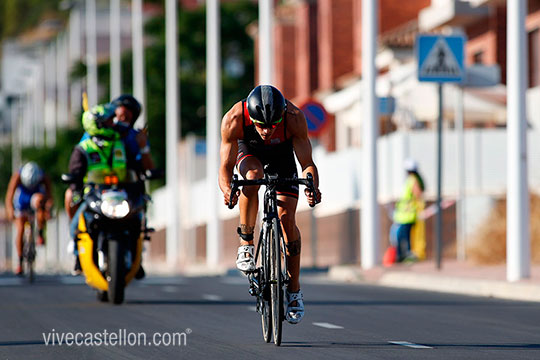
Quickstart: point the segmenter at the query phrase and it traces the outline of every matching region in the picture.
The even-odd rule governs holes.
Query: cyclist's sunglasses
[[[282,116],[280,119],[273,123],[269,125],[268,125],[263,122],[250,118],[255,125],[256,126],[260,128],[264,128],[275,129],[278,125],[283,120]]]

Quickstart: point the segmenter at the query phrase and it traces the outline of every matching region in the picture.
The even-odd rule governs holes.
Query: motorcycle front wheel
[[[108,286],[108,299],[110,303],[117,304],[121,304],[124,300],[125,278],[125,272],[123,258],[124,260],[124,253],[122,244],[116,240],[108,240],[108,274],[107,278]]]

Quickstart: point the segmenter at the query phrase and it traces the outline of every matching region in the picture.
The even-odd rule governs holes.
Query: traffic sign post
[[[318,136],[327,124],[328,120],[328,114],[322,104],[314,100],[307,100],[300,108],[304,114],[307,122],[309,135],[314,136]]]
[[[417,35],[416,42],[416,54],[418,65],[418,77],[419,81],[438,82],[439,106],[439,111],[437,125],[437,198],[436,203],[437,209],[435,233],[436,264],[438,269],[441,269],[442,241],[442,211],[441,207],[442,187],[442,127],[443,105],[443,83],[448,82],[462,82],[465,74],[464,53],[465,38],[462,36],[422,35]]]
[[[300,108],[303,112],[305,116],[308,127],[308,132],[310,136],[318,136],[322,131],[328,122],[329,117],[323,105],[317,101],[310,99],[302,104]],[[317,246],[318,241],[317,220],[314,211],[315,211],[313,207],[310,212],[311,242],[311,246],[312,268],[317,268]]]

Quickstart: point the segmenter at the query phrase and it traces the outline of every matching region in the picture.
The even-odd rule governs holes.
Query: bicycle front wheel
[[[24,241],[23,253],[23,257],[25,261],[26,268],[27,278],[30,283],[33,283],[35,278],[34,269],[34,265],[36,253],[34,237],[34,231],[33,227],[30,223],[26,223],[24,232],[25,232],[23,241]]]
[[[272,311],[271,306],[270,283],[270,276],[271,272],[270,267],[270,240],[269,230],[264,232],[264,237],[261,237],[262,243],[262,255],[261,260],[262,266],[260,270],[258,282],[262,289],[257,297],[259,309],[261,316],[261,320],[263,336],[265,342],[268,343],[272,340]],[[263,226],[267,226],[265,223]]]
[[[272,221],[272,225],[269,238],[270,248],[270,265],[271,274],[270,278],[271,288],[271,297],[272,319],[274,342],[278,347],[281,343],[282,333],[283,307],[283,279],[281,269],[281,235],[279,219],[275,218]]]

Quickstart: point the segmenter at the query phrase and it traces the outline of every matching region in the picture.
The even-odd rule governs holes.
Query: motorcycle
[[[124,300],[125,287],[133,280],[140,268],[143,245],[143,240],[150,240],[149,234],[155,230],[147,227],[146,220],[146,204],[152,199],[144,191],[144,184],[140,182],[129,184],[118,184],[117,176],[113,175],[106,178],[106,184],[85,183],[81,198],[78,202],[83,209],[79,211],[76,234],[76,248],[82,271],[88,285],[96,289],[98,300],[115,304],[121,304]],[[63,183],[74,183],[74,178],[69,174],[62,174]],[[145,179],[152,179],[160,176],[149,171]]]

